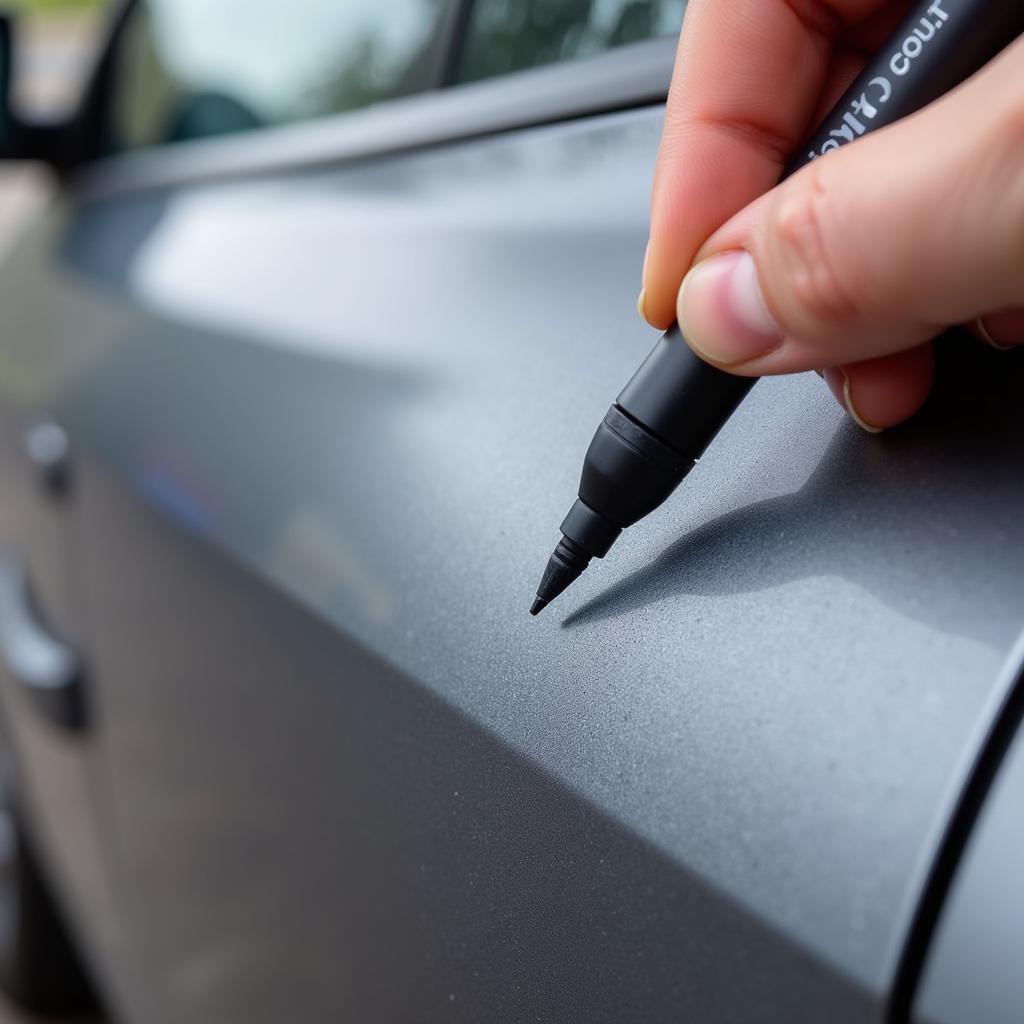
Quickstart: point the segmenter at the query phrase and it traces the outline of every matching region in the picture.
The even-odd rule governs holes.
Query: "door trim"
[[[322,119],[218,138],[185,142],[99,160],[80,171],[73,181],[78,198],[85,200],[201,182],[303,170],[349,162],[646,105],[662,103],[666,97],[674,63],[677,39],[667,37],[621,47],[594,57],[512,73],[484,81],[441,89]]]

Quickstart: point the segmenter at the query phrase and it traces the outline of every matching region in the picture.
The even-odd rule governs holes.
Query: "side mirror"
[[[12,99],[13,71],[15,55],[15,16],[9,13],[0,13],[0,160],[49,160],[54,126],[34,126],[25,124],[14,110]]]
[[[15,133],[11,106],[11,93],[13,62],[13,20],[10,14],[2,13],[0,17],[0,159],[11,159],[14,146]]]
[[[110,84],[112,54],[134,0],[122,0],[109,23],[108,40],[76,111],[55,121],[23,119],[11,103],[16,40],[16,17],[9,13],[0,13],[0,161],[12,160],[40,161],[49,165],[60,175],[104,153],[103,117]]]

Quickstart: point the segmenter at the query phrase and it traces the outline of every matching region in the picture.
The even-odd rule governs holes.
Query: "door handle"
[[[84,711],[81,662],[74,650],[52,634],[42,622],[32,600],[24,559],[11,549],[1,549],[0,554],[0,657],[12,675],[27,691],[40,712],[56,724],[69,729],[80,729],[84,723]]]
[[[46,417],[32,422],[26,427],[22,438],[25,454],[37,473],[44,486],[54,493],[61,493],[67,490],[68,486],[70,466],[70,445],[68,435],[65,429],[53,419]]]

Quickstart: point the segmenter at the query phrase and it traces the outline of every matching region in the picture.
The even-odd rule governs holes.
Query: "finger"
[[[708,242],[699,256],[710,257],[691,270],[680,292],[678,316],[690,344],[709,361],[744,374],[778,373],[857,362],[914,347],[933,337],[944,326],[971,321],[990,310],[1024,307],[1024,249],[1019,236],[1024,217],[1024,129],[1024,42],[1020,40],[965,85],[917,115],[822,158],[740,213]]]
[[[895,28],[907,15],[916,0],[889,0],[884,4],[875,6],[875,10],[857,21],[844,38],[848,45],[862,52],[866,56],[874,54],[890,41]]]
[[[979,318],[970,326],[974,334],[987,344],[998,349],[1010,349],[1024,345],[1024,308],[995,312]]]
[[[826,78],[833,41],[844,28],[883,8],[882,0],[732,0],[691,0],[687,11],[667,107],[665,125],[653,189],[651,238],[645,263],[643,311],[653,326],[665,327],[673,320],[676,291],[699,246],[720,224],[775,183],[788,156],[807,131]]]
[[[932,346],[927,344],[897,354],[825,370],[824,377],[837,400],[859,426],[872,434],[903,422],[916,413],[926,401],[934,380],[934,360]]]

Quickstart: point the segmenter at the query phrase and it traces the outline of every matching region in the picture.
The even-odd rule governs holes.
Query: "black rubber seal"
[[[957,870],[987,796],[1009,749],[1024,721],[1024,668],[1020,668],[1016,678],[982,745],[952,812],[914,913],[898,963],[891,997],[884,1019],[887,1024],[905,1024],[909,1022],[936,928],[955,878]]]
[[[677,452],[635,421],[615,404],[609,410],[604,420],[605,425],[638,453],[663,470],[673,475],[686,474],[694,466],[694,460]]]

